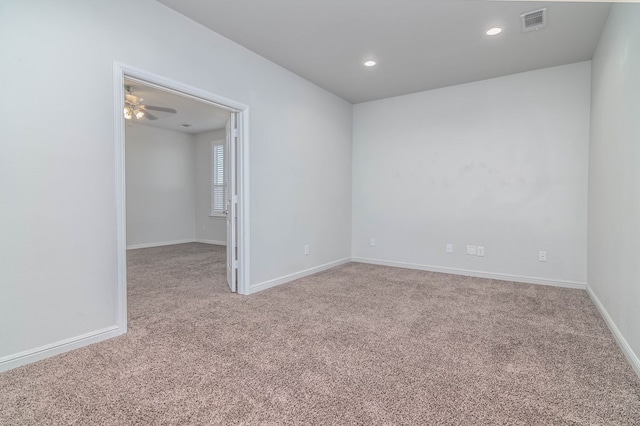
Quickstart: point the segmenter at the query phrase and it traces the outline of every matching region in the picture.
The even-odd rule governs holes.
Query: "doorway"
[[[126,265],[127,233],[126,178],[125,139],[125,128],[127,121],[136,119],[153,121],[168,125],[175,110],[171,105],[153,105],[150,101],[137,102],[135,90],[131,94],[132,86],[137,85],[173,96],[178,96],[224,112],[228,118],[224,132],[224,158],[226,173],[224,197],[224,211],[214,211],[214,207],[220,206],[220,200],[211,200],[211,218],[215,217],[214,213],[224,214],[227,248],[227,278],[230,289],[241,294],[247,294],[248,282],[248,171],[248,110],[247,106],[214,94],[146,72],[119,64],[114,67],[115,116],[116,134],[116,173],[118,274],[117,305],[119,326],[126,332],[127,311],[126,298],[127,286]],[[215,161],[213,143],[211,143],[211,165]],[[196,224],[206,230],[207,225]],[[211,192],[213,198],[213,181]],[[151,114],[151,118],[143,117]]]

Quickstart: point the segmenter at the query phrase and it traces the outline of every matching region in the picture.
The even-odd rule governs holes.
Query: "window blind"
[[[212,145],[212,178],[211,209],[212,215],[220,215],[224,214],[225,206],[225,201],[227,197],[227,174],[225,170],[224,149],[224,145]]]

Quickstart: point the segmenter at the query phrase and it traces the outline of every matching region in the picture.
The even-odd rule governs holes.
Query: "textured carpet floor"
[[[640,425],[640,382],[624,358],[585,291],[504,282],[362,264],[349,264],[247,297],[229,293],[225,283],[224,248],[197,243],[129,251],[129,334],[0,374],[0,425],[57,424],[103,425],[120,424],[398,424],[445,425]]]

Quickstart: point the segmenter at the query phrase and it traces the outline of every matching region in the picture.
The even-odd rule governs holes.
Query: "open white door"
[[[227,198],[225,208],[227,227],[227,236],[226,240],[227,246],[227,282],[232,292],[237,292],[237,269],[238,265],[237,256],[237,206],[238,198],[236,188],[236,156],[237,134],[237,114],[232,112],[226,126],[225,164],[227,175]]]

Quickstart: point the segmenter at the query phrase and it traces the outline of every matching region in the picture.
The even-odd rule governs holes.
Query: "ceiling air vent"
[[[546,27],[546,8],[535,10],[536,11],[527,12],[521,15],[522,31],[525,32],[536,31]]]

